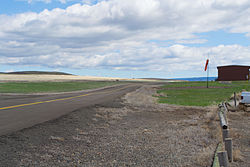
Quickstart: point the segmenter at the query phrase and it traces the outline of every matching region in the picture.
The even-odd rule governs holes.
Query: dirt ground
[[[229,132],[229,136],[232,138],[233,142],[233,153],[234,161],[231,165],[231,166],[236,167],[249,167],[250,165],[250,118],[250,112],[231,112],[228,114]]]
[[[128,94],[124,97],[112,102],[86,108],[79,109],[63,117],[8,135],[0,137],[0,166],[87,166],[169,166],[173,167],[186,166],[194,167],[205,166],[211,166],[213,159],[213,155],[221,136],[219,126],[219,122],[217,116],[216,107],[210,107],[206,108],[198,107],[185,107],[163,104],[157,104],[155,99],[151,96],[155,93],[155,89],[151,86],[144,86],[134,92]],[[249,141],[242,136],[239,140],[240,144],[244,140],[247,147],[239,148],[242,154],[249,153]],[[235,162],[235,166],[246,163],[243,155],[242,161]],[[232,123],[232,129],[240,133],[235,129],[240,128]],[[239,141],[235,140],[235,144]]]

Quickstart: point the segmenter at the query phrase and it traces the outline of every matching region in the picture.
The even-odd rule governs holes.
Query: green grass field
[[[0,93],[37,93],[56,92],[65,92],[82,90],[98,88],[107,86],[114,85],[119,83],[121,82],[100,82],[91,81],[87,82],[23,82],[16,82],[4,83],[0,83]]]
[[[228,100],[234,92],[240,92],[243,90],[250,91],[250,83],[248,82],[235,82],[224,84],[217,82],[209,82],[209,87],[211,88],[206,89],[206,82],[179,82],[177,83],[170,83],[165,85],[161,87],[161,89],[157,91],[157,93],[162,95],[164,95],[159,97],[158,101],[161,103],[175,104],[179,105],[190,106],[207,106],[220,103],[220,102]]]

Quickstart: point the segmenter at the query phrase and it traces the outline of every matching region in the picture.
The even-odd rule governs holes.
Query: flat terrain
[[[0,162],[1,166],[109,166],[171,166],[175,167],[183,166],[198,167],[211,166],[213,160],[214,152],[218,144],[221,140],[221,134],[217,112],[217,106],[200,107],[186,106],[179,106],[171,104],[159,104],[156,97],[159,89],[159,85],[141,84],[128,84],[126,85],[117,85],[110,88],[106,88],[97,90],[69,93],[21,95],[15,95],[1,96],[2,106],[11,106],[21,104],[29,104],[37,101],[38,104],[23,106],[0,110],[2,134],[0,137]],[[229,113],[229,123],[231,130],[230,132],[234,141],[234,148],[235,162],[230,165],[237,167],[248,167],[250,163],[249,152],[249,143],[250,139],[249,132],[249,114],[243,112]],[[5,124],[11,127],[7,132]],[[27,124],[22,127],[23,123]],[[188,90],[190,86],[186,86]]]
[[[212,108],[186,107],[182,107],[163,104],[156,104],[156,100],[152,96],[155,92],[155,88],[151,86],[143,86],[135,91],[122,96],[129,91],[125,91],[114,98],[108,96],[104,97],[97,104],[96,102],[91,105],[79,107],[72,112],[58,119],[50,121],[16,132],[6,135],[0,136],[0,161],[3,166],[108,166],[209,166],[212,164],[213,156],[218,140],[216,133],[218,133],[216,115]],[[31,112],[36,112],[35,107]],[[131,87],[130,91],[136,88]],[[84,102],[85,98],[80,100]],[[23,110],[18,112],[25,112]]]

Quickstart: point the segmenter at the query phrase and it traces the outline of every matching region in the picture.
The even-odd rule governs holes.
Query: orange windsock
[[[205,71],[206,71],[208,66],[209,60],[209,59],[206,60]]]

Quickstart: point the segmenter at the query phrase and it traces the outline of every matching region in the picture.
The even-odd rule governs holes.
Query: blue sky
[[[69,0],[65,2],[67,3],[63,3],[58,0],[53,0],[50,2],[35,0],[29,2],[28,0],[6,0],[3,2],[1,2],[0,10],[0,14],[6,14],[10,15],[27,12],[41,12],[45,9],[51,10],[55,8],[60,8],[64,9],[76,3],[79,3],[84,4],[84,1],[80,0]],[[92,4],[96,4],[98,2],[94,0],[91,1]]]
[[[207,42],[202,45],[197,45],[200,46],[208,46],[208,47],[220,45],[222,44],[227,45],[231,45],[238,44],[242,46],[249,46],[250,40],[249,40],[250,38],[248,37],[246,37],[245,33],[231,33],[224,30],[219,30],[217,31],[213,31],[204,33],[196,34],[199,36],[207,40]]]
[[[175,78],[207,76],[204,67],[205,61],[209,56],[211,76],[217,76],[217,66],[234,64],[241,65],[250,65],[250,23],[248,19],[250,14],[250,2],[243,0],[236,1],[230,0],[192,0],[188,1],[182,0],[173,1],[155,0],[147,0],[143,1],[137,0],[55,0],[11,0],[7,1],[1,1],[0,8],[0,41],[0,71],[6,72],[11,71],[36,70],[45,71],[61,71],[81,75],[133,78],[144,77]]]

